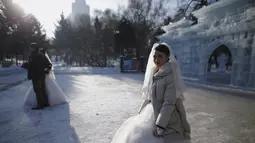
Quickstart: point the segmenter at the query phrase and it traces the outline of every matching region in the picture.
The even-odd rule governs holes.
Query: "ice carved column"
[[[234,61],[233,60],[232,66],[231,79],[231,85],[236,85],[237,72],[236,69],[237,71],[237,66],[238,64]]]
[[[255,40],[255,38],[254,36],[253,43],[251,46],[252,47],[251,51],[252,49],[251,53],[250,68],[249,79],[249,83],[248,83],[250,87],[251,87],[255,88],[255,42],[254,44]]]
[[[207,72],[207,60],[208,62],[207,57],[207,53],[206,55],[207,50],[202,50],[201,54],[199,56],[199,73],[198,71],[199,75],[199,79],[200,81],[204,81],[206,80]],[[207,48],[202,48],[205,49]]]
[[[237,49],[238,45],[237,46],[236,41],[232,40],[231,43],[232,44],[235,46],[233,47],[231,52],[232,56],[232,64],[231,77],[230,84],[232,85],[236,85],[237,70],[238,60],[237,56],[238,56],[237,52],[238,48]]]
[[[237,43],[236,45],[236,41],[233,43],[235,43],[235,47],[236,47],[238,48],[233,48],[232,51],[232,56],[233,60],[232,65],[231,80],[231,85],[238,85],[238,78],[240,78],[240,67],[241,69],[240,65],[241,61],[240,61],[241,59],[240,58],[241,54],[240,53],[241,48]]]
[[[235,61],[236,61],[237,66],[236,73],[237,74],[236,77],[236,85],[241,86],[243,86],[244,82],[244,81],[243,77],[242,72],[244,68],[244,63],[243,65],[244,60],[243,62],[244,57],[244,53],[245,49],[242,47],[241,47],[237,49],[238,53],[237,51],[237,56]]]

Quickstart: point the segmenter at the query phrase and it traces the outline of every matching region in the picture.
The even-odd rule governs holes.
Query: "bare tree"
[[[122,13],[124,13],[123,17],[127,18],[132,23],[132,27],[134,27],[135,35],[135,39],[134,43],[137,57],[147,55],[147,51],[146,48],[148,48],[149,44],[149,40],[151,36],[152,31],[159,26],[162,25],[166,16],[167,9],[164,7],[164,3],[166,3],[166,0],[129,0],[128,6],[126,10]]]

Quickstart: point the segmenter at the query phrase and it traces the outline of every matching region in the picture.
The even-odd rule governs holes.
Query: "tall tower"
[[[79,22],[81,18],[80,17],[80,16],[84,15],[82,16],[86,15],[86,19],[88,20],[86,20],[89,25],[90,21],[90,9],[89,5],[86,4],[86,0],[74,0],[76,1],[72,3],[72,8],[71,19],[74,25],[79,25],[80,22]]]
[[[86,0],[75,0],[74,4],[73,2],[72,5],[72,15],[75,16],[81,14],[85,14],[90,15],[90,9],[89,5],[86,4]]]

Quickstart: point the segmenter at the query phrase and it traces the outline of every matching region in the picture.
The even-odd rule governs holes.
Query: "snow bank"
[[[196,38],[202,38],[200,39],[211,37],[220,36],[218,35],[228,34],[247,31],[255,30],[255,5],[254,1],[248,0],[222,0],[218,2],[203,8],[192,13],[198,18],[198,24],[189,27],[190,23],[183,19],[176,23],[167,25],[168,26],[163,27],[166,31],[166,33],[157,37],[160,39],[168,43],[181,41],[184,40],[192,40]]]
[[[170,23],[167,25],[162,27],[162,28],[164,31],[168,31],[175,30],[175,29],[189,27],[192,22],[188,20],[187,20],[184,18],[179,21],[174,23]]]

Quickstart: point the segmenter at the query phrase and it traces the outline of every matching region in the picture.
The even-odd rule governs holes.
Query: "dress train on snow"
[[[143,111],[139,114],[130,118],[123,123],[116,133],[111,143],[164,143],[164,142],[163,138],[158,138],[154,137],[153,132],[156,127],[155,124],[155,118],[153,112],[153,108],[151,103],[150,103],[145,107],[144,107]]]
[[[51,77],[53,76],[47,75],[46,74],[45,81],[45,86],[48,97],[48,99],[50,106],[55,106],[55,105],[67,103],[68,101],[64,93],[60,87],[59,87],[54,78]],[[37,106],[36,96],[34,91],[33,89],[33,85],[31,85],[26,93],[24,101],[25,106]]]

